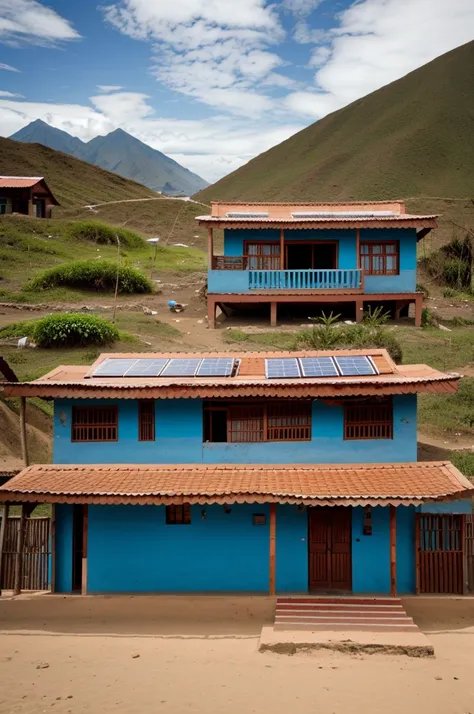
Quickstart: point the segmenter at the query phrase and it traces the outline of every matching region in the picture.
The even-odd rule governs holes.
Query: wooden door
[[[352,589],[351,532],[351,507],[316,507],[309,510],[309,590],[335,590],[346,591]]]
[[[416,514],[416,569],[417,577],[416,590],[417,594],[464,594],[466,577],[464,561],[465,541],[465,516],[461,515],[441,514]]]

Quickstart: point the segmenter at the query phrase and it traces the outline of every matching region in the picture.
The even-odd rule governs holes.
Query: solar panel
[[[225,217],[234,218],[265,218],[269,216],[268,212],[238,212],[235,211],[231,212],[227,212]]]
[[[302,373],[304,377],[330,377],[334,376],[338,378],[339,374],[332,358],[330,357],[316,357],[312,358],[300,358],[299,360],[301,367]]]
[[[266,377],[270,379],[277,378],[300,378],[301,376],[297,358],[285,358],[281,359],[275,358],[271,359],[265,359],[265,365]]]
[[[218,376],[227,377],[232,374],[235,360],[232,358],[204,358],[195,375],[199,377]]]
[[[168,358],[157,358],[153,359],[149,358],[141,358],[136,360],[135,364],[131,366],[131,368],[127,370],[123,376],[128,377],[158,377],[166,364],[169,361]]]
[[[334,360],[342,376],[347,376],[370,375],[377,374],[376,370],[369,358],[365,356],[342,356],[336,357],[335,355]]]
[[[118,358],[117,359],[111,358],[103,361],[93,373],[91,377],[122,377],[128,369],[129,370],[137,361],[136,358],[127,359],[123,358],[122,359]]]
[[[202,361],[202,358],[177,358],[175,359],[171,359],[161,373],[161,377],[180,377],[195,376],[197,369]]]

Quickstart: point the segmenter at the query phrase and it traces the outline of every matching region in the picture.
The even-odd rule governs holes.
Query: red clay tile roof
[[[5,396],[34,396],[60,398],[118,398],[133,399],[142,398],[145,391],[148,398],[237,398],[256,397],[307,398],[422,393],[452,393],[456,391],[460,376],[456,374],[445,374],[425,365],[396,365],[384,349],[367,350],[309,351],[240,353],[236,352],[202,353],[116,353],[101,355],[92,367],[82,366],[60,366],[36,381],[4,385]],[[230,356],[241,360],[239,372],[236,377],[150,378],[95,378],[90,376],[102,361],[109,358],[168,358],[217,357]],[[265,358],[304,357],[335,355],[369,355],[377,364],[380,375],[351,377],[284,379],[265,379]]]
[[[154,505],[188,503],[196,504],[215,503],[265,503],[269,502],[314,505],[418,505],[426,501],[457,498],[474,493],[474,487],[450,462],[421,462],[417,463],[338,465],[199,465],[193,464],[151,465],[36,465],[28,467],[0,488],[0,501],[25,502],[118,504]]]
[[[40,181],[45,179],[42,177],[28,177],[6,176],[0,176],[0,187],[5,188],[29,188],[34,186]]]

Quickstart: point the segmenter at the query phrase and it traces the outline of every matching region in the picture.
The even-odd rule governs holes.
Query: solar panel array
[[[126,377],[144,378],[149,377],[228,377],[233,375],[238,367],[239,361],[233,358],[109,358],[102,362],[92,374],[93,378]]]
[[[317,378],[347,376],[357,376],[376,375],[378,372],[372,360],[366,356],[323,356],[325,357],[297,358],[266,358],[265,363],[265,374],[268,379],[285,378],[297,378],[306,377]]]

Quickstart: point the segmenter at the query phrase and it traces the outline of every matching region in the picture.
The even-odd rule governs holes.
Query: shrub
[[[47,348],[52,347],[95,345],[107,345],[111,344],[120,337],[120,333],[114,325],[100,317],[76,313],[70,314],[57,314],[48,316],[37,321],[33,331],[33,338],[38,346]]]
[[[388,320],[390,316],[390,311],[383,312],[383,307],[379,306],[373,310],[370,306],[367,312],[363,312],[363,322],[369,327],[378,327],[385,324]]]
[[[432,311],[428,308],[424,307],[422,310],[421,323],[421,327],[427,327],[434,326],[438,323]]]
[[[444,260],[443,269],[443,275],[444,281],[448,286],[460,289],[469,285],[470,277],[470,265],[461,258],[457,257]]]
[[[117,235],[122,246],[132,247],[144,247],[144,239],[136,232],[122,228],[116,228],[99,221],[78,221],[71,224],[68,230],[68,234],[71,239],[78,240],[85,240],[100,244],[110,244],[117,245]]]
[[[471,281],[471,268],[474,250],[472,240],[467,236],[462,240],[455,237],[448,243],[421,260],[420,264],[427,272],[431,276],[440,283],[452,288],[463,289],[469,289]]]
[[[429,296],[429,291],[424,284],[418,283],[416,285],[416,292],[420,292],[424,293],[425,298],[428,298]]]
[[[85,260],[62,264],[42,272],[36,276],[30,284],[26,286],[24,290],[44,290],[60,286],[75,288],[105,290],[112,290],[115,286],[117,271],[117,267],[114,262],[105,260]],[[138,270],[128,266],[122,266],[118,267],[119,275],[119,293],[147,293],[152,292],[152,283]]]
[[[319,349],[329,349],[340,343],[342,335],[342,326],[335,326],[341,314],[333,315],[332,311],[328,317],[323,312],[321,317],[309,318],[315,323],[311,330],[304,330],[306,342],[309,346]]]

